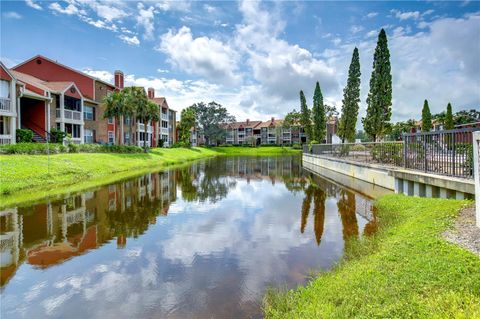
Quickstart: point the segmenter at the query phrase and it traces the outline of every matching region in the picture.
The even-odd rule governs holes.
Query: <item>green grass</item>
[[[398,195],[388,195],[379,199],[377,203],[380,228],[376,235],[366,239],[348,243],[344,260],[332,271],[321,274],[310,282],[307,286],[286,292],[271,290],[267,292],[264,302],[264,313],[267,318],[480,318],[480,257],[446,241],[440,235],[446,228],[450,227],[459,210],[466,202],[449,200],[417,198]]]
[[[193,148],[189,149],[177,148],[170,149],[164,148],[153,149],[147,154],[77,153],[57,154],[48,156],[44,155],[0,155],[0,207],[37,200],[47,197],[81,190],[87,188],[111,183],[121,179],[131,177],[156,170],[160,170],[168,166],[183,164],[190,161],[213,156],[226,155],[269,155],[288,154],[294,151],[288,148],[266,147],[260,151],[256,148],[229,147],[227,152],[223,150],[228,148]]]

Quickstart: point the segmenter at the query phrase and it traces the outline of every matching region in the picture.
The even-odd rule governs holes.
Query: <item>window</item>
[[[168,122],[166,121],[162,121],[162,128],[168,128]]]
[[[94,143],[94,132],[93,130],[85,129],[84,132],[84,143],[90,144]]]
[[[81,138],[80,131],[80,125],[75,124],[65,123],[65,132],[71,136],[71,138]]]
[[[0,116],[0,135],[9,135],[10,127],[10,117]]]
[[[114,132],[112,131],[108,131],[108,143],[110,144],[114,144]]]
[[[80,112],[81,110],[81,100],[73,97],[67,96],[65,94],[64,99],[64,108],[68,110],[71,110]]]
[[[87,120],[95,120],[95,108],[91,106],[84,106],[84,119]]]
[[[130,125],[131,121],[130,117],[128,116],[127,115],[124,119],[124,124],[126,125]]]
[[[108,120],[108,124],[113,124],[113,117],[109,117]]]
[[[124,142],[125,144],[129,144],[130,142],[130,134],[127,132],[125,132],[124,135]]]
[[[9,81],[1,80],[0,81],[0,98],[10,98],[10,83]]]

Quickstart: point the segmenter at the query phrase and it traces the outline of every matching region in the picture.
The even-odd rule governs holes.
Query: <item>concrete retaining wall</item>
[[[313,165],[310,169],[322,174],[323,170],[330,170],[376,185],[392,190],[395,190],[395,178],[389,174],[389,169],[378,165],[361,163],[350,161],[334,158],[329,158],[303,153],[303,162]]]
[[[321,175],[328,176],[330,171],[342,174],[349,178],[353,178],[354,180],[346,184],[351,185],[355,185],[355,180],[359,180],[391,190],[403,194],[411,196],[460,199],[472,198],[475,193],[475,188],[474,181],[470,179],[465,179],[427,173],[423,172],[373,164],[362,163],[319,155],[304,153],[303,158],[304,166],[310,170]],[[477,201],[477,219],[480,223],[479,203]],[[477,198],[480,198],[479,191],[477,187]],[[477,149],[476,151],[477,159],[479,154]],[[477,168],[475,172],[479,172]]]

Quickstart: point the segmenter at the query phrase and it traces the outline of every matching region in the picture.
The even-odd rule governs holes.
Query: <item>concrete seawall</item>
[[[303,153],[303,159],[304,167],[313,172],[321,175],[328,176],[328,171],[332,171],[354,179],[363,181],[382,188],[405,194],[411,196],[449,198],[460,199],[473,198],[475,193],[475,188],[474,181],[469,179],[456,178],[387,166],[367,163],[363,163],[326,156]],[[344,182],[356,184],[347,178]]]

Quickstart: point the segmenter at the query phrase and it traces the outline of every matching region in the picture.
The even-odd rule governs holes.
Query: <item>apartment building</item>
[[[101,102],[105,96],[116,88],[112,85],[42,56],[38,55],[8,70],[2,63],[1,80],[1,132],[0,143],[5,144],[15,143],[16,128],[30,129],[34,134],[34,141],[39,142],[46,142],[51,128],[59,129],[70,134],[74,143],[109,142],[108,132],[115,130],[114,124],[103,118],[103,107]]]
[[[10,71],[0,61],[0,144],[8,144],[15,143],[15,133],[17,126],[17,102],[16,93],[18,89],[16,79]]]
[[[150,146],[158,146],[163,139],[165,147],[175,144],[176,112],[169,107],[165,98],[156,98],[153,88],[148,88],[148,97],[158,105],[161,120],[157,123],[137,123],[132,119],[126,118],[122,119],[123,123],[112,118],[104,119],[105,105],[101,102],[109,93],[124,89],[124,76],[122,71],[115,71],[115,80],[113,84],[101,80],[40,55],[38,55],[10,69],[1,64],[0,71],[0,144],[8,144],[15,143],[16,137],[16,128],[30,129],[34,134],[34,142],[47,142],[51,128],[57,128],[69,134],[73,143],[131,144],[142,146],[146,143]]]
[[[272,117],[269,121],[252,121],[248,119],[244,122],[237,122],[229,123],[224,126],[226,133],[225,144],[246,144],[265,145],[269,144],[282,145],[301,144],[307,141],[303,127],[292,127],[286,128],[283,124],[284,120],[280,119],[276,119]],[[329,143],[336,143],[340,140],[336,134],[338,127],[338,117],[333,117],[328,120],[326,130],[327,135],[325,140],[322,142]]]
[[[272,117],[269,121],[252,121],[248,119],[243,122],[236,122],[225,124],[226,135],[225,144],[253,144],[257,145],[276,144],[283,144],[288,145],[296,143],[302,143],[306,141],[305,133],[304,133],[303,128],[287,128],[283,127],[283,120],[276,119]]]
[[[154,123],[153,127],[154,131],[154,138],[158,141],[163,140],[163,145],[167,147],[173,145],[176,141],[176,111],[172,110],[169,106],[165,97],[155,97],[155,92],[154,88],[148,88],[147,93],[148,98],[159,106],[160,114],[160,120],[158,123]]]

